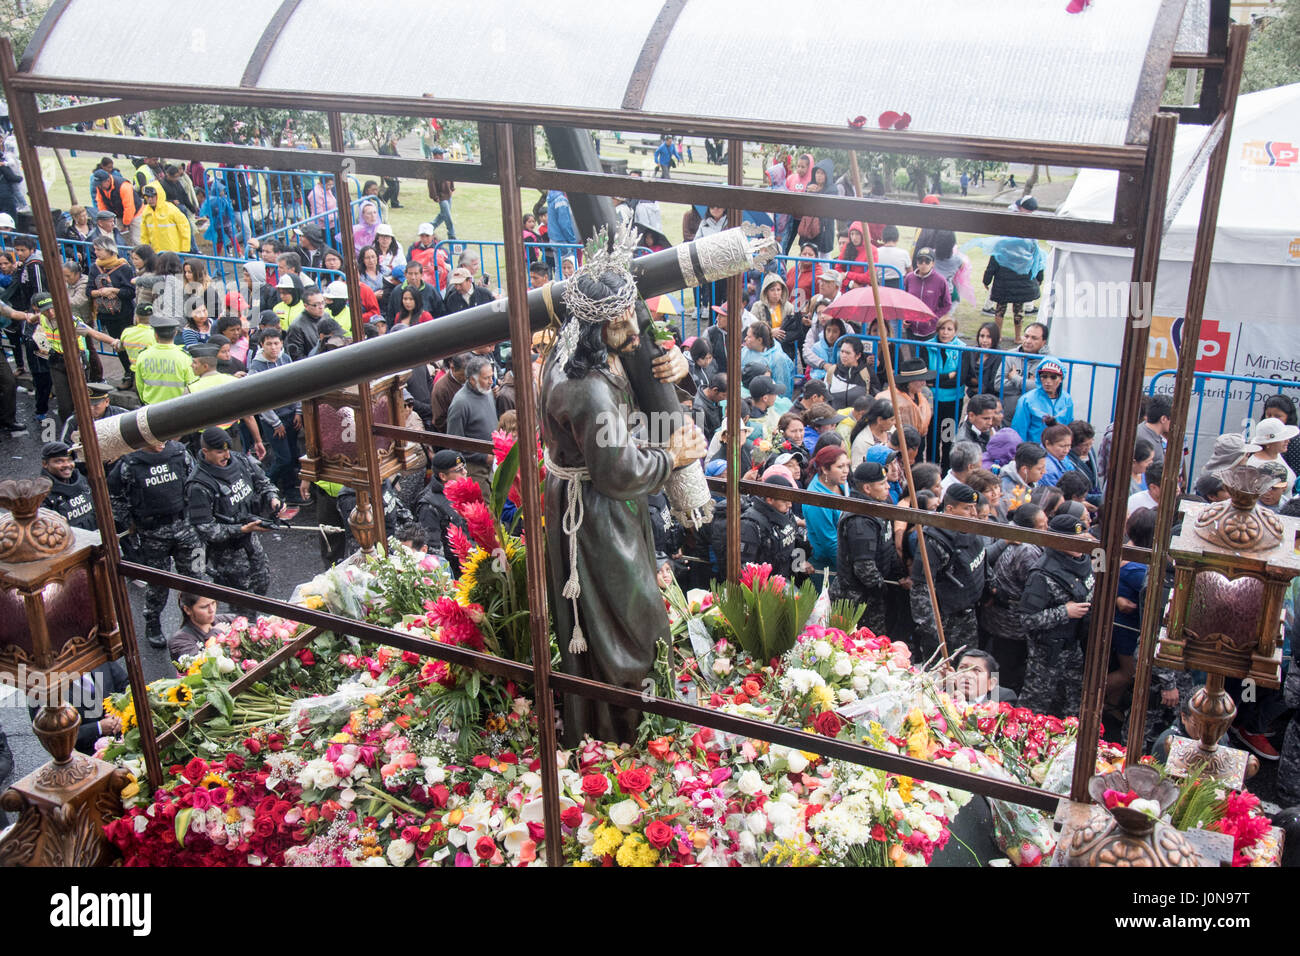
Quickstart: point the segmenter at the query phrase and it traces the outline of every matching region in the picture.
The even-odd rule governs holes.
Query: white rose
[[[757,849],[755,838],[750,832],[741,832],[739,835],[739,846],[742,851],[748,853],[755,853]]]
[[[838,654],[833,664],[833,672],[836,676],[845,677],[849,676],[853,670],[853,665],[851,659],[845,654]]]
[[[391,842],[387,850],[387,856],[390,862],[395,866],[402,866],[406,864],[414,854],[415,848],[413,844],[403,839],[398,839]]]
[[[446,777],[446,773],[440,762],[436,757],[421,757],[421,764],[424,769],[424,778],[427,785],[432,786],[442,783]]]
[[[753,770],[746,770],[740,774],[737,780],[737,786],[740,791],[747,795],[752,795],[758,792],[762,787],[762,780],[759,774]]]
[[[731,660],[727,658],[715,658],[712,669],[715,674],[721,676],[727,675],[732,670]]]
[[[218,669],[220,673],[230,673],[236,671],[236,665],[233,660],[223,655],[217,658]]]
[[[317,768],[315,776],[316,789],[324,790],[333,788],[338,785],[339,779],[332,766],[327,763]]]
[[[628,799],[612,805],[609,809],[609,817],[611,822],[621,830],[626,831],[632,827],[640,817],[641,811],[637,804],[633,800]]]
[[[785,804],[777,801],[768,801],[763,809],[774,828],[791,823],[795,816],[795,811]]]
[[[838,698],[841,704],[847,704],[856,701],[858,697],[857,693],[852,688],[843,688],[838,691]]]
[[[745,825],[747,830],[756,835],[760,835],[765,834],[768,828],[768,821],[766,815],[761,811],[754,811],[745,818]]]
[[[832,646],[828,641],[820,640],[813,643],[813,652],[815,657],[819,660],[826,660],[833,654],[834,650]]]
[[[774,827],[773,835],[780,841],[789,841],[794,839],[797,833],[795,826],[790,823]]]
[[[808,764],[807,758],[799,750],[791,750],[787,759],[788,770],[793,773],[802,773],[806,768]]]

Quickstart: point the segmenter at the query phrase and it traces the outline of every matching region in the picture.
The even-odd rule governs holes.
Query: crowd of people
[[[678,341],[690,364],[691,397],[684,401],[710,443],[704,471],[717,478],[736,459],[743,475],[775,492],[744,497],[736,515],[718,495],[711,525],[689,530],[675,520],[662,493],[650,499],[655,546],[664,574],[701,588],[726,575],[728,522],[739,522],[740,561],[771,565],[775,573],[828,585],[831,596],[861,603],[866,625],[912,645],[919,661],[937,656],[940,626],[949,652],[977,649],[988,656],[1003,694],[1041,712],[1077,715],[1094,588],[1095,527],[1105,513],[1122,509],[1129,543],[1150,548],[1163,493],[1216,502],[1227,496],[1220,473],[1245,460],[1277,475],[1261,503],[1284,513],[1300,513],[1295,496],[1300,454],[1295,406],[1285,394],[1268,398],[1262,420],[1216,441],[1212,459],[1195,475],[1184,474],[1181,450],[1165,448],[1172,408],[1166,396],[1147,397],[1133,451],[1112,448],[1112,433],[1077,417],[1066,384],[1067,362],[1050,355],[1048,325],[1021,322],[1041,280],[1041,259],[1020,240],[995,240],[985,277],[995,317],[979,326],[975,352],[962,347],[952,303],[972,297],[969,264],[950,231],[922,230],[905,249],[897,225],[851,222],[837,245],[833,219],[776,217],[778,240],[807,259],[840,258],[842,266],[771,268],[750,287],[740,322],[718,303],[703,334]],[[293,246],[233,239],[244,257],[238,284],[229,288],[208,276],[178,218],[158,214],[179,188],[165,165],[160,181],[141,190],[145,210],[127,219],[130,183],[117,187],[111,168],[94,174],[111,193],[94,217],[74,211],[72,228],[91,238],[94,261],[63,263],[81,334],[118,352],[128,387],[147,405],[340,348],[353,338],[386,335],[484,304],[500,295],[469,247],[453,265],[436,246],[435,223],[424,223],[404,248],[375,205],[363,204],[355,230],[361,315],[351,316],[346,283],[319,279],[344,263],[323,225],[303,223]],[[340,528],[322,537],[322,559],[334,563],[356,545],[346,528],[355,490],[299,478],[302,412],[295,402],[106,462],[118,523],[136,560],[265,594],[270,576],[259,536],[313,503],[317,520]],[[35,247],[17,240],[4,304],[16,367],[0,362],[0,423],[17,435],[16,382],[33,392],[38,422],[56,418],[58,439],[44,444],[42,468],[55,487],[48,501],[81,527],[95,526],[61,345]],[[547,337],[534,339],[531,383],[516,383],[507,350],[491,345],[411,369],[405,393],[408,425],[488,442],[497,431],[518,431],[513,412],[517,387],[535,387]],[[1135,701],[1132,688],[1146,590],[1171,586],[1167,574],[1128,562],[1121,571],[1106,694],[1105,734],[1122,740],[1131,707],[1147,708],[1147,746],[1179,724],[1190,688],[1189,675],[1156,669],[1149,698]],[[399,539],[438,553],[456,568],[446,531],[461,519],[446,499],[446,483],[466,475],[488,488],[493,456],[445,449],[430,439],[413,479],[385,489],[385,521]],[[907,322],[897,346],[896,401],[887,386],[878,330],[869,314],[857,322],[827,313],[844,290],[866,283],[875,265],[893,265],[934,314]],[[534,288],[571,273],[576,257],[539,247],[578,239],[566,196],[552,192],[524,219]],[[881,504],[916,503],[922,509],[989,523],[988,535],[791,502],[783,493],[798,489]],[[1277,760],[1280,730],[1294,713],[1294,695],[1261,693],[1241,701],[1236,734],[1260,758]],[[773,189],[843,192],[831,163],[806,155],[768,166]],[[642,242],[666,244],[655,203],[619,202],[619,216],[640,226]],[[86,363],[95,417],[120,413],[84,339],[75,348]],[[1046,549],[997,537],[996,523],[1058,532],[1074,543]],[[725,211],[713,207],[686,212],[691,237],[726,228]],[[145,637],[160,648],[165,589],[149,588]],[[1108,458],[1133,456],[1127,487],[1106,487]],[[1300,740],[1287,741],[1288,783],[1300,803]],[[200,627],[212,610],[187,597],[186,628]],[[741,349],[740,382],[727,375],[728,348]],[[741,408],[740,433],[728,432],[725,410],[733,402]],[[1010,304],[1015,342],[1004,352],[1002,321]],[[139,219],[141,243],[120,255]],[[933,580],[933,601],[922,569],[924,552]]]

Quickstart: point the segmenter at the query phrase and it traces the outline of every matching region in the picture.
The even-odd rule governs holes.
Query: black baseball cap
[[[777,394],[778,390],[772,378],[767,375],[761,375],[756,377],[750,382],[749,386],[750,398],[757,399],[764,396]]]
[[[1048,529],[1053,532],[1062,534],[1075,535],[1082,533],[1083,525],[1079,518],[1067,513],[1058,513],[1051,518],[1048,523]]]
[[[464,464],[464,458],[460,452],[450,449],[442,449],[433,456],[432,467],[435,472],[443,472],[450,471]]]
[[[72,451],[71,447],[66,443],[59,441],[52,441],[44,444],[42,448],[42,462],[52,458],[63,457],[71,457]]]
[[[230,437],[224,429],[216,426],[212,426],[203,430],[201,438],[202,447],[213,450],[230,447],[231,442]]]
[[[886,476],[883,467],[878,463],[870,461],[863,461],[853,470],[853,478],[856,483],[873,483],[885,480]]]

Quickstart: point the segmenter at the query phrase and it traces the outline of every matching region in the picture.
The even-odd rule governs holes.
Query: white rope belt
[[[571,601],[573,614],[573,630],[569,646],[570,654],[581,654],[588,649],[580,624],[578,602],[581,591],[577,565],[577,536],[583,522],[585,514],[581,491],[582,482],[590,479],[590,470],[581,467],[569,468],[556,464],[546,450],[544,454],[544,462],[548,475],[567,481],[565,509],[562,517],[561,528],[568,539],[570,573],[562,591],[562,596]]]

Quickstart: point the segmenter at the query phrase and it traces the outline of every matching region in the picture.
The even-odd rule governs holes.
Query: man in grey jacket
[[[261,413],[260,417],[272,436],[269,443],[274,454],[274,463],[268,471],[268,478],[281,492],[281,496],[292,509],[305,503],[300,495],[297,481],[298,443],[301,426],[301,403],[293,402],[284,406]],[[260,347],[248,363],[248,373],[252,375],[292,362],[285,352],[282,332],[277,326],[264,327],[260,334]]]
[[[447,434],[469,438],[490,441],[498,421],[495,398],[493,392],[493,365],[490,359],[476,355],[466,365],[466,384],[456,394],[447,412]],[[465,452],[464,456],[469,474],[482,488],[485,499],[490,498],[490,481],[493,455],[485,453]]]

